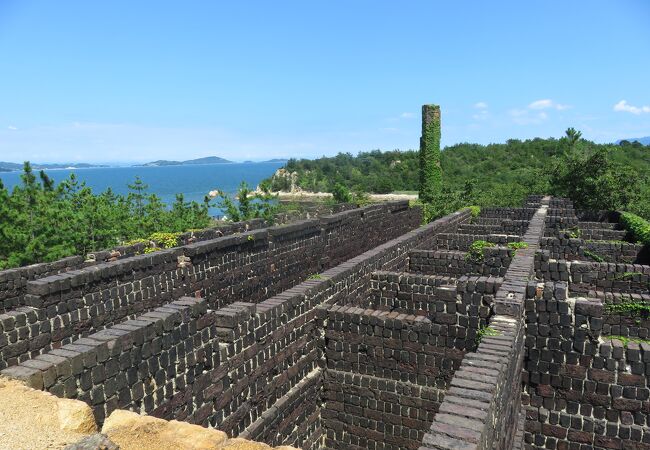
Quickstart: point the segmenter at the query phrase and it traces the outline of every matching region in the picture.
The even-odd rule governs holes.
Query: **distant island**
[[[210,156],[201,158],[183,161],[165,160],[159,160],[137,165],[134,167],[155,167],[170,166],[193,165],[201,165],[231,163],[235,162],[216,156]],[[32,163],[31,165],[34,170],[74,169],[91,168],[106,168],[111,166],[107,165],[84,163]],[[0,161],[0,172],[9,172],[20,171],[24,168],[22,163],[5,162]],[[259,163],[285,163],[289,160],[285,158],[277,158],[269,160],[259,161]],[[242,163],[258,163],[258,162],[247,160]]]
[[[634,138],[630,138],[624,139],[617,141],[617,144],[620,144],[621,142],[626,141],[630,143],[637,142],[643,145],[650,145],[650,136],[645,136],[647,137]]]
[[[148,167],[168,166],[189,165],[202,165],[211,164],[232,163],[232,161],[227,160],[223,158],[214,156],[207,157],[183,161],[164,160],[160,160],[147,163],[141,166]]]
[[[109,167],[105,165],[82,163],[63,163],[59,164],[39,163],[32,163],[31,165],[32,169],[36,170],[51,169],[68,169],[75,168],[73,169],[88,168],[96,168]],[[8,162],[0,161],[0,172],[6,172],[19,171],[23,169],[23,164]]]
[[[233,163],[234,161],[227,160],[223,158],[215,156],[207,157],[183,161],[165,160],[160,160],[146,163],[139,166],[146,167],[174,166],[185,165],[203,165],[212,164]],[[289,159],[279,158],[278,158],[258,162],[262,163],[286,163]],[[256,163],[253,161],[247,160],[242,163]]]

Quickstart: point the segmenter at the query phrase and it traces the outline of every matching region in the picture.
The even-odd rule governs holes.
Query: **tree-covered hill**
[[[605,158],[605,166],[594,168],[586,167],[583,174],[586,182],[599,185],[588,189],[614,190],[632,189],[637,212],[647,217],[650,207],[640,204],[649,202],[648,179],[650,175],[650,146],[624,142],[620,145],[597,144],[580,139],[579,135],[573,140],[568,137],[556,139],[509,140],[505,143],[485,145],[465,143],[447,147],[442,151],[441,164],[443,171],[443,194],[448,198],[463,198],[476,204],[512,206],[519,205],[525,196],[532,193],[569,194],[570,186],[559,186],[562,168],[574,164],[574,171],[582,165],[597,164],[600,157]],[[333,192],[337,183],[353,191],[384,193],[399,191],[418,191],[418,151],[382,151],[377,150],[353,156],[349,153],[312,160],[289,160],[285,166],[288,172],[297,172],[297,183],[303,190]],[[289,177],[272,177],[262,183],[272,190],[287,190],[290,185]],[[596,180],[593,175],[602,170],[600,179]],[[598,207],[599,203],[584,205],[579,206]],[[614,205],[618,207],[628,207],[628,205]]]

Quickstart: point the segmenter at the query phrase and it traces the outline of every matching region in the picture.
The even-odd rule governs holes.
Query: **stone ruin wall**
[[[24,296],[26,292],[27,283],[31,281],[84,268],[94,265],[118,260],[135,256],[144,252],[144,244],[138,244],[119,246],[112,249],[94,252],[88,254],[68,257],[54,262],[34,264],[27,266],[9,269],[0,272],[0,313],[8,312],[24,304]],[[261,219],[254,219],[249,221],[230,224],[181,234],[178,240],[184,245],[194,242],[203,241],[261,228],[265,226],[265,222]]]
[[[288,287],[420,225],[421,213],[404,202],[394,202],[340,213],[322,218],[189,244],[183,247],[92,266],[27,282],[23,305],[0,316],[2,359],[6,374],[64,396],[80,398],[92,405],[99,423],[114,409],[120,407],[219,427],[236,435],[289,391],[315,366],[315,350],[308,345],[314,327],[297,307],[300,292],[289,299]],[[286,371],[280,371],[278,361],[286,361]],[[245,298],[249,303],[236,302]]]
[[[286,444],[305,449],[602,449],[650,449],[648,369],[650,345],[607,338],[613,335],[648,339],[648,318],[611,313],[607,306],[629,297],[649,303],[650,266],[644,265],[643,247],[620,242],[626,235],[606,213],[575,212],[567,200],[531,195],[523,208],[486,208],[474,219],[467,209],[418,228],[420,213],[402,203],[366,208],[285,227],[262,229],[107,264],[27,283],[24,307],[0,317],[6,347],[28,341],[25,353],[3,353],[7,375],[63,397],[78,398],[91,405],[100,424],[115,409],[128,409],[162,418],[182,420],[274,446]],[[477,262],[466,257],[470,244],[478,239],[494,243]],[[590,261],[588,251],[604,254],[610,262]],[[529,247],[512,250],[507,243],[526,242]],[[579,238],[566,235],[573,227],[581,231]]]
[[[647,315],[612,310],[612,306],[628,301],[650,304],[650,268],[646,249],[637,244],[623,242],[627,234],[617,222],[616,214],[574,211],[569,202],[564,202],[563,207],[551,220],[540,250],[535,255],[535,279],[529,283],[525,300],[526,349],[523,379],[523,401],[526,409],[525,442],[527,448],[588,449],[650,449],[650,344],[650,321]],[[605,261],[589,258],[589,250]],[[573,236],[567,236],[566,229],[574,226]],[[624,342],[625,338],[642,340]]]

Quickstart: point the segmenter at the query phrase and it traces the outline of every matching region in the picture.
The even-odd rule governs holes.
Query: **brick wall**
[[[240,435],[247,437],[275,436],[275,442],[293,445],[306,449],[319,448],[326,429],[320,409],[314,410],[315,399],[307,386],[315,386],[322,380],[324,386],[332,381],[332,373],[324,372],[321,377],[314,372],[325,369],[324,348],[315,344],[320,342],[324,345],[323,328],[315,323],[318,305],[345,305],[367,297],[369,293],[371,276],[376,271],[405,267],[408,249],[429,243],[437,233],[446,231],[469,219],[469,211],[456,213],[414,230],[364,253],[320,274],[316,277],[255,305],[255,326],[249,327],[246,332],[247,340],[233,347],[233,359],[244,363],[248,358],[239,359],[237,355],[246,354],[269,355],[264,382],[247,384],[251,389],[258,385],[264,392],[256,396],[250,391],[242,396],[240,402],[234,402],[226,391],[218,392],[218,398],[228,399],[229,404],[220,403],[215,410],[217,427],[237,435],[240,425],[245,426]],[[301,352],[299,358],[290,357],[288,366],[276,367],[280,362],[284,363],[286,357],[263,348],[278,342],[279,349],[292,345],[284,339],[301,341],[295,348]],[[225,385],[232,385],[244,375],[249,381],[259,379],[259,375],[253,375],[245,371],[231,372]],[[292,417],[304,417],[304,422],[292,421]],[[322,409],[324,399],[322,395],[317,399]],[[307,384],[302,380],[313,377],[313,382]],[[274,386],[279,384],[287,387],[278,390]],[[264,413],[271,407],[275,408],[272,413]],[[226,410],[222,420],[220,415],[222,410]],[[216,313],[221,315],[227,308]],[[297,412],[296,405],[302,405]],[[272,394],[274,390],[282,394]]]
[[[325,403],[322,414],[327,430],[325,445],[330,448],[343,449],[383,449],[400,448],[417,449],[444,396],[444,388],[462,359],[463,351],[447,347],[445,338],[438,335],[432,323],[425,317],[363,309],[352,306],[332,306],[323,311],[324,349],[327,363],[324,390]]]
[[[60,397],[80,399],[91,405],[96,419],[100,423],[116,408],[125,408],[170,419],[182,416],[182,411],[194,408],[191,402],[170,402],[179,387],[193,383],[196,375],[213,366],[218,365],[219,357],[215,325],[199,318],[206,313],[207,305],[204,300],[185,298],[115,326],[88,336],[3,371],[4,375],[19,378],[28,378],[32,387],[46,390]],[[160,415],[160,405],[164,405],[165,413]]]
[[[27,282],[24,302],[29,308],[12,312],[20,318],[0,317],[0,322],[17,322],[19,327],[0,329],[0,368],[25,360],[32,356],[165,304],[182,296],[200,296],[206,298],[211,308],[215,309],[239,300],[258,301],[283,291],[310,276],[418,226],[421,219],[421,210],[409,208],[407,202],[394,202],[344,212],[327,217],[191,243],[185,246],[98,264]]]
[[[456,279],[448,277],[405,273],[380,272],[373,273],[370,295],[365,303],[365,307],[384,311],[425,316],[431,321],[434,333],[447,341],[446,346],[462,349],[474,349],[478,329],[485,325],[497,290],[502,283],[502,279],[497,277],[465,276]]]
[[[544,231],[548,200],[544,198],[541,207],[536,210],[522,239],[529,247],[517,251],[510,264],[496,293],[493,309],[495,315],[488,320],[492,333],[483,337],[476,351],[467,353],[463,359],[459,370],[455,373],[440,409],[428,431],[423,438],[421,450],[432,449],[464,449],[468,450],[511,449],[515,444],[515,437],[521,436],[516,425],[520,422],[521,372],[524,353],[524,324],[523,315],[527,284],[534,274],[535,256]]]
[[[512,208],[500,207],[481,208],[481,217],[488,218],[505,218],[515,220],[530,220],[536,212],[537,207]]]
[[[442,233],[437,235],[433,243],[435,248],[440,249],[468,251],[473,242],[481,240],[493,243],[499,246],[505,246],[509,243],[514,242],[518,242],[520,239],[520,235],[496,234],[472,234]]]
[[[25,287],[29,281],[65,272],[71,270],[82,268],[84,259],[80,256],[72,256],[74,257],[65,258],[55,262],[36,264],[28,266],[0,271],[0,313],[7,312],[24,304],[23,296],[25,292]]]
[[[593,258],[590,253],[602,258],[605,262],[622,263],[631,263],[641,262],[640,259],[643,249],[643,245],[623,242],[591,241],[586,241],[581,238],[572,238],[563,236],[561,237],[543,237],[541,243],[541,249],[549,251],[549,259],[555,259],[593,261]]]
[[[128,246],[119,246],[109,250],[93,252],[83,256],[71,256],[54,262],[37,264],[0,271],[0,313],[8,312],[25,304],[23,297],[25,293],[27,282],[78,269],[100,263],[110,262],[135,256],[144,252],[144,244],[135,244]],[[199,241],[214,239],[219,237],[261,228],[265,226],[265,222],[261,219],[255,219],[248,221],[225,225],[181,234],[178,241],[183,245]]]
[[[506,247],[488,247],[483,249],[483,262],[477,262],[467,257],[467,252],[440,250],[414,250],[409,253],[409,270],[416,273],[431,274],[449,275],[458,277],[468,273],[475,274],[498,276],[504,275],[515,253],[515,251]]]
[[[549,251],[541,250],[536,253],[535,268],[538,279],[545,281],[570,281],[569,287],[571,292],[587,294],[593,291],[634,293],[643,294],[647,293],[650,285],[650,266],[637,264],[619,264],[579,261],[553,260],[549,258]]]
[[[542,284],[533,283],[529,287],[526,308],[527,333],[526,338],[526,357],[524,379],[524,402],[527,406],[527,414],[525,440],[528,448],[565,448],[650,449],[649,415],[650,411],[650,387],[648,383],[650,355],[650,344],[629,342],[626,346],[621,341],[608,339],[609,333],[630,336],[648,336],[648,318],[640,320],[631,316],[607,313],[604,304],[618,300],[613,295],[608,298],[580,298],[573,300],[567,299],[567,284],[560,282],[547,282]]]
[[[267,227],[266,222],[262,219],[252,219],[252,220],[233,223],[225,223],[218,226],[199,230],[182,233],[178,238],[179,245],[186,245],[191,243],[215,239],[221,237]],[[87,265],[98,263],[110,262],[131,257],[143,253],[146,246],[141,243],[130,245],[118,246],[111,249],[88,253],[86,260]]]

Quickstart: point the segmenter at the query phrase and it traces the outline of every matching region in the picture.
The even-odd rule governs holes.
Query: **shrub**
[[[250,189],[246,182],[241,182],[235,199],[223,192],[219,193],[220,200],[216,205],[226,213],[226,216],[230,222],[235,222],[244,221],[256,218],[262,218],[268,223],[273,223],[275,214],[277,210],[277,197],[268,191],[254,192]]]
[[[516,251],[518,249],[523,249],[528,248],[528,244],[524,242],[520,241],[516,242],[512,242],[507,244],[507,247]]]
[[[481,210],[480,206],[479,206],[471,205],[473,206],[468,206],[471,212],[471,216],[474,218],[479,216],[481,211]]]
[[[147,246],[148,246],[152,245],[149,239],[145,239],[139,238],[138,239],[134,239],[124,242],[123,246],[124,245],[127,246],[131,246],[135,245],[140,244]]]
[[[627,212],[622,212],[620,216],[620,221],[635,241],[639,242],[645,245],[650,245],[650,223],[637,215]]]
[[[482,263],[484,260],[484,255],[483,250],[488,247],[493,247],[495,244],[482,240],[478,240],[473,242],[470,246],[468,251],[466,255],[466,260],[471,261],[475,263]]]
[[[582,230],[577,227],[571,227],[573,228],[565,229],[561,230],[560,233],[568,238],[577,239],[581,238],[582,234]]]
[[[367,205],[371,203],[370,195],[368,193],[361,191],[354,191],[351,196],[351,198],[352,202],[356,204],[358,207],[362,207]]]
[[[158,248],[162,249],[166,249],[175,247],[179,245],[179,238],[182,233],[173,233],[157,232],[150,235],[149,239],[155,243]]]
[[[352,196],[348,188],[338,182],[333,188],[332,192],[334,200],[338,203],[350,203],[352,200]]]

